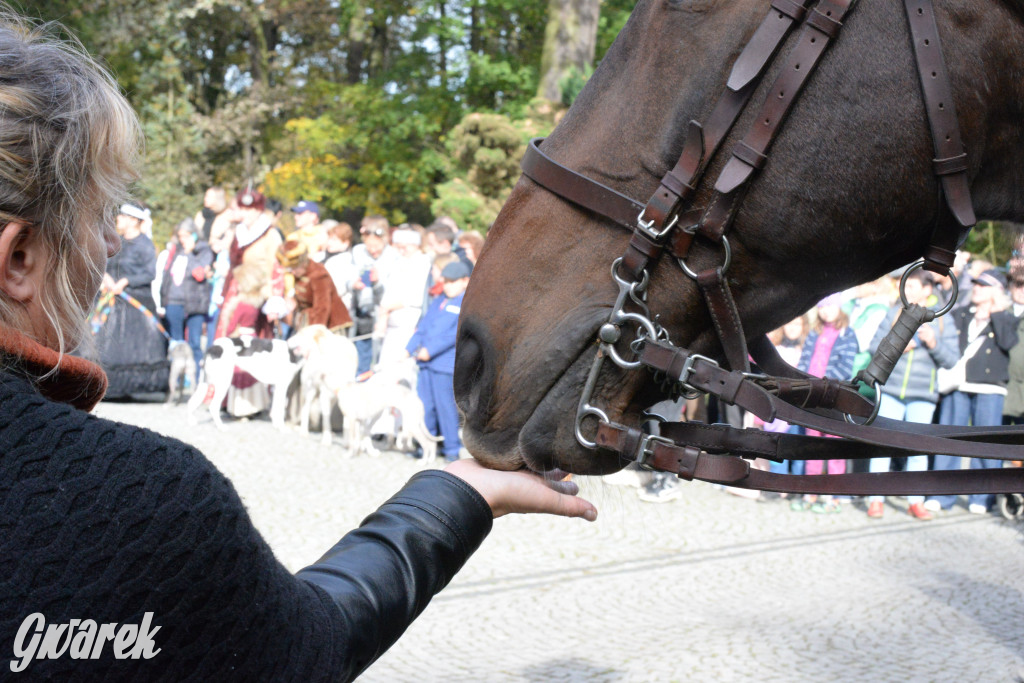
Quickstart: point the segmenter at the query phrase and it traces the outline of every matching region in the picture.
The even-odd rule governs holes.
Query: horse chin
[[[618,471],[627,464],[618,454],[584,447],[575,437],[575,419],[584,384],[594,359],[597,346],[589,346],[572,364],[539,403],[531,416],[519,432],[517,450],[526,466],[537,473],[556,469],[583,475],[600,475]],[[606,386],[615,388],[616,396],[604,398],[600,396],[600,385],[592,400],[605,406],[612,420],[621,422],[634,423],[638,420],[639,409],[621,403],[626,395],[631,393],[622,378],[615,375],[610,363],[606,362],[599,380]],[[587,419],[583,429],[586,435],[594,429],[594,419]]]
[[[616,454],[584,447],[577,440],[575,434],[575,416],[587,375],[593,363],[596,346],[591,344],[582,351],[536,405],[529,417],[521,426],[485,432],[479,431],[466,421],[463,428],[463,442],[475,458],[488,468],[503,470],[527,469],[540,474],[556,469],[583,475],[600,475],[617,471],[627,464]],[[639,420],[640,407],[621,404],[625,395],[629,393],[626,378],[619,375],[610,362],[606,362],[599,380],[599,387],[592,400],[608,408],[608,415],[615,421],[633,424]],[[583,432],[594,429],[594,421],[588,419]],[[610,396],[600,396],[602,386],[609,387]]]

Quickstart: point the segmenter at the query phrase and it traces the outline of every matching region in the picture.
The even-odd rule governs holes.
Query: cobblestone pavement
[[[1024,681],[1024,525],[965,513],[961,508],[924,524],[908,517],[902,499],[890,500],[883,520],[869,520],[856,502],[835,516],[791,511],[783,503],[761,503],[736,497],[701,483],[684,484],[683,498],[663,505],[640,502],[632,488],[579,477],[583,493],[600,508],[597,523],[534,516],[501,518],[481,549],[391,651],[366,672],[362,680],[378,682],[719,681]],[[266,421],[231,422],[219,433],[204,415],[197,427],[188,427],[183,409],[158,405],[104,403],[96,411],[102,416],[142,425],[195,444],[233,480],[259,529],[288,569],[296,570],[312,562],[418,470],[415,461],[397,453],[346,460],[338,438],[332,447],[322,447],[316,438],[276,432]]]

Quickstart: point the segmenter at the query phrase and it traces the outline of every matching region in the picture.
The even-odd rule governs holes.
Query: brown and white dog
[[[272,391],[270,417],[273,425],[280,430],[284,430],[288,387],[302,366],[302,358],[291,349],[287,341],[261,339],[249,336],[218,339],[208,348],[204,358],[201,377],[196,389],[188,403],[187,412],[190,424],[196,424],[195,411],[205,402],[209,402],[209,412],[216,426],[223,429],[220,410],[229,388],[236,368],[249,373],[258,381],[269,386]]]

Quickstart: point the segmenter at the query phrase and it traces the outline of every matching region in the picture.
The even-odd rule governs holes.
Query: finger
[[[531,492],[525,492],[519,500],[521,507],[516,511],[525,512],[542,512],[566,517],[583,518],[593,522],[597,516],[597,510],[590,502],[573,494],[559,492],[561,487],[566,486],[577,488],[573,482],[543,482],[547,485],[542,487],[530,486]]]
[[[547,486],[558,493],[565,495],[574,496],[578,494],[579,488],[575,482],[567,481],[545,481]]]

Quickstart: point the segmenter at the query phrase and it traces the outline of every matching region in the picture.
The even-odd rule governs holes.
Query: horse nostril
[[[464,414],[468,423],[477,425],[485,423],[488,418],[487,412],[493,381],[493,363],[489,362],[490,352],[490,345],[485,341],[482,333],[475,331],[473,323],[465,322],[461,327],[456,348],[456,359],[453,380],[456,402]]]

